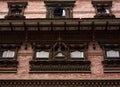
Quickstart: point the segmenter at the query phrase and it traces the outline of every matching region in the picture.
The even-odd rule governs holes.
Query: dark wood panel
[[[119,41],[120,43],[120,31],[116,31],[112,30],[114,31],[95,31],[95,39],[98,41]]]
[[[92,39],[92,35],[91,31],[32,31],[28,33],[28,39],[32,41],[36,41],[34,40],[38,41],[43,40],[57,40],[59,37],[63,40],[72,40],[70,41],[75,40],[86,41],[90,41]]]
[[[12,41],[10,42],[17,41],[23,41],[25,38],[25,33],[22,31],[3,31],[5,32],[0,32],[0,41],[4,42],[5,41]]]

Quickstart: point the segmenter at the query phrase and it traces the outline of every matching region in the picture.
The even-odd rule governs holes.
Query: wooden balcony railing
[[[85,72],[83,73],[88,72],[86,73],[90,72],[90,63],[91,65],[90,61],[40,61],[36,60],[38,61],[33,60],[35,61],[30,61],[30,72],[33,73],[44,73],[42,72],[46,73],[50,73],[48,72],[53,73],[59,72],[57,73],[61,72],[60,73],[62,72],[65,73],[68,72],[66,73],[71,72],[69,73],[73,72],[77,72],[75,73],[81,72]]]

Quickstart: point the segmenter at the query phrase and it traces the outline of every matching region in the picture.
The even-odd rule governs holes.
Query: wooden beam
[[[64,23],[64,29],[66,32],[66,30],[67,25],[65,21]]]
[[[51,22],[50,25],[51,27],[51,31],[53,31],[53,22]]]
[[[41,23],[37,22],[38,31],[40,31],[40,24]]]
[[[109,22],[107,21],[106,21],[105,30],[109,30],[108,29]]]
[[[80,21],[78,21],[78,30],[80,30]]]
[[[9,25],[11,29],[12,32],[13,30],[13,26],[11,22],[9,22]]]
[[[25,50],[27,50],[28,37],[28,29],[25,22],[22,24],[24,24],[25,34]]]

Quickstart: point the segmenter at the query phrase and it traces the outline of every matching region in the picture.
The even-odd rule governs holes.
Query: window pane
[[[39,51],[41,52],[36,52],[36,57],[39,58],[48,58],[49,56],[49,52],[43,51]]]
[[[64,57],[66,56],[62,53],[59,53],[55,56],[58,57]]]
[[[71,52],[70,56],[72,57],[70,58],[84,58],[84,52],[76,51],[72,52]]]
[[[97,9],[99,14],[105,14],[106,12],[105,8],[101,8]]]
[[[16,15],[20,15],[22,11],[20,9],[16,8],[16,9],[11,10],[11,14]]]
[[[104,8],[98,8],[100,9],[96,9],[98,10],[98,14],[109,14],[110,12],[108,9]]]
[[[63,16],[65,16],[66,13],[64,9],[63,8],[62,15]]]
[[[120,51],[109,50],[111,51],[107,51],[107,57],[120,57],[119,52]]]
[[[14,57],[15,53],[16,52],[12,51],[8,50],[9,51],[4,51],[2,55],[3,58],[9,58]]]
[[[66,14],[65,10],[61,8],[56,8],[54,11],[54,16],[65,16]]]
[[[106,10],[106,14],[109,14],[110,12],[107,8]]]

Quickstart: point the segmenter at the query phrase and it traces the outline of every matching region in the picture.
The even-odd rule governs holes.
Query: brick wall
[[[29,50],[24,50],[24,46],[23,45],[19,51],[18,58],[19,64],[17,73],[10,73],[8,74],[0,73],[0,79],[119,79],[120,77],[120,73],[106,74],[103,73],[103,67],[101,63],[101,62],[103,59],[103,55],[102,50],[96,42],[97,49],[95,50],[93,50],[92,45],[92,43],[89,44],[88,53],[88,58],[91,62],[91,72],[90,74],[80,73],[65,73],[67,74],[61,73],[56,73],[52,74],[48,73],[44,74],[29,74],[29,62],[32,58],[33,54],[33,50],[32,50],[31,46],[27,49]],[[74,18],[93,18],[93,17],[95,14],[95,10],[92,5],[91,2],[91,0],[76,0],[75,6],[73,10],[74,14],[73,13]],[[25,16],[28,18],[45,18],[46,16],[46,10],[45,6],[43,2],[43,0],[30,0],[26,9],[25,10]],[[7,0],[5,1],[0,1],[0,7],[1,5],[0,14],[0,18],[4,18],[8,11],[7,3],[6,2],[11,0]],[[120,17],[120,0],[113,0],[113,9],[112,7],[113,13],[117,16],[115,17]],[[15,1],[17,0],[13,0]]]
[[[76,18],[93,18],[95,14],[95,10],[91,3],[91,0],[76,0],[75,7],[73,9],[73,17]],[[26,18],[45,18],[46,16],[46,8],[44,2],[44,0],[29,0],[28,3],[28,5],[26,9],[25,10],[25,14]],[[26,0],[4,0],[6,1],[2,0],[0,2],[1,9],[0,10],[0,18],[4,18],[5,15],[7,15],[8,9],[7,2],[10,1],[28,1]],[[120,11],[120,0],[113,0],[113,4],[112,8],[113,14],[115,14],[116,17],[120,17],[120,13],[119,15]]]
[[[120,77],[120,73],[107,74],[103,73],[103,67],[101,63],[101,62],[103,59],[103,55],[102,50],[99,46],[97,42],[95,45],[96,45],[96,49],[94,50],[92,46],[93,45],[92,41],[89,45],[88,50],[88,58],[91,62],[91,73],[44,73],[46,74],[42,73],[34,74],[29,73],[29,62],[32,58],[33,54],[33,50],[32,50],[31,46],[27,49],[29,50],[24,50],[24,46],[21,47],[18,54],[18,59],[19,63],[17,73],[9,73],[7,74],[8,73],[3,74],[5,73],[0,73],[0,79],[119,79]]]

